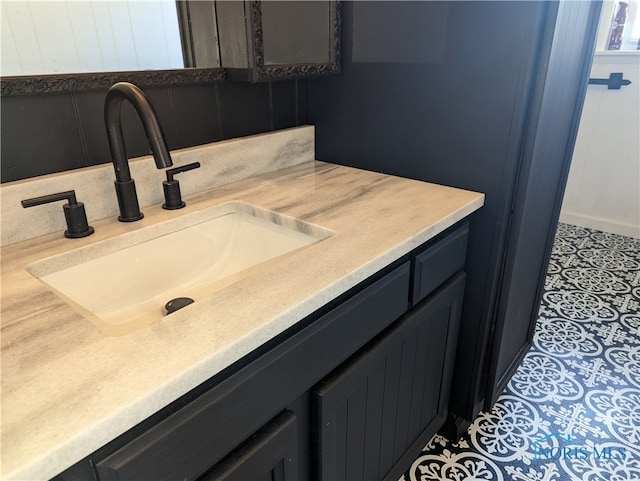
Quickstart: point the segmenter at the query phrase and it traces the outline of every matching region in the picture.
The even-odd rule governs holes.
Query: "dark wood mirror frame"
[[[213,68],[190,68],[170,70],[159,70],[42,75],[38,76],[7,76],[0,80],[2,96],[10,96],[84,91],[104,89],[119,81],[131,82],[141,87],[154,87],[188,85],[209,83],[227,79],[260,81],[292,79],[340,73],[340,1],[330,1],[330,62],[321,64],[269,65],[264,65],[261,1],[251,1],[251,15],[252,19],[255,69],[249,77],[245,74],[240,76],[235,69]]]
[[[329,62],[318,64],[295,64],[265,65],[264,47],[262,25],[262,10],[260,1],[251,1],[251,17],[254,68],[248,79],[253,82],[259,81],[282,80],[341,73],[341,60],[340,56],[341,48],[341,13],[339,0],[329,1]],[[234,69],[228,69],[230,78],[235,80]]]
[[[64,74],[33,76],[18,76],[2,77],[1,82],[1,95],[5,96],[54,93],[95,90],[107,88],[117,82],[124,81],[130,82],[142,87],[184,85],[214,82],[225,79],[225,72],[221,69],[178,69],[174,70],[133,71],[117,72],[106,72],[75,74]]]

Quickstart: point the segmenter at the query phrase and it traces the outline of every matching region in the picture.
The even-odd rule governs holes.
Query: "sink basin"
[[[177,297],[187,297],[196,301],[247,276],[286,254],[329,237],[332,232],[319,226],[240,202],[231,202],[152,226],[33,264],[28,269],[30,273],[42,281],[74,308],[110,335],[123,335],[161,318],[166,314],[164,307],[167,302]]]

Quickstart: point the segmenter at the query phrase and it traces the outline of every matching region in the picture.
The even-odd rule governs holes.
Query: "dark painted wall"
[[[1,178],[3,182],[109,162],[110,158],[103,117],[104,91],[1,97]],[[150,99],[157,113],[170,149],[174,149],[242,136],[307,124],[306,101],[306,80],[255,84],[223,82],[208,85],[200,85],[143,89]],[[123,105],[123,123],[128,156],[133,157],[150,153],[142,126],[132,107],[126,101]]]
[[[343,74],[334,78],[309,81],[309,121],[316,126],[316,152],[319,159],[485,192],[487,205],[473,217],[468,258],[468,282],[458,350],[466,355],[458,358],[451,403],[458,414],[472,416],[482,398],[486,346],[491,330],[509,217],[535,73],[544,70],[542,39],[549,34],[546,22],[549,2],[346,2],[343,11]]]
[[[470,422],[486,400],[491,404],[530,346],[545,272],[585,94],[601,2],[452,1],[448,2],[358,2],[345,2],[343,13],[343,74],[335,78],[309,80],[309,122],[316,125],[316,156],[320,159],[478,191],[486,193],[486,205],[472,217],[467,267],[468,277],[451,398],[451,411]]]

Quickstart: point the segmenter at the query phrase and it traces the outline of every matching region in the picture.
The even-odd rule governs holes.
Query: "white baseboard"
[[[636,225],[622,223],[614,220],[605,219],[569,212],[563,210],[560,215],[560,222],[594,229],[640,239],[640,224]]]

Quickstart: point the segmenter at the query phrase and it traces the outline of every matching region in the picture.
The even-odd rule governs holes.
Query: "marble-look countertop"
[[[2,248],[2,433],[2,480],[47,480],[105,444],[390,263],[483,206],[483,194],[325,163],[310,161],[187,196],[187,208],[169,212],[156,205],[144,209],[145,218],[133,224],[120,223],[113,217],[91,222],[97,232],[88,238],[68,240],[58,232],[17,242]],[[26,267],[42,259],[105,240],[222,203],[239,200],[327,228],[335,232],[330,238],[295,251],[245,278],[154,323],[125,336],[115,337],[105,334],[26,271]]]
[[[301,126],[294,128],[227,140],[171,151],[174,167],[193,162],[201,162],[200,168],[178,175],[182,195],[192,194],[315,159],[314,152],[315,139],[313,126]],[[2,217],[2,228],[0,232],[0,245],[4,246],[45,234],[64,230],[65,222],[60,203],[53,203],[27,209],[22,208],[20,200],[75,189],[78,202],[84,202],[89,221],[115,216],[118,210],[114,188],[114,168],[110,163],[6,183],[0,186],[0,206]],[[130,171],[135,182],[140,206],[144,210],[148,206],[163,202],[162,182],[166,179],[166,170],[157,169],[151,155],[129,160]]]

